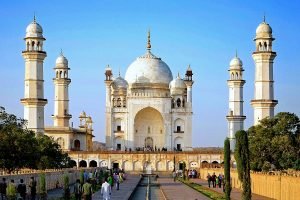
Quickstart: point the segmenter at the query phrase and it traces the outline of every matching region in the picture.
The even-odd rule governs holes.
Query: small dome
[[[120,76],[116,78],[112,83],[113,88],[115,89],[119,89],[124,88],[122,89],[127,89],[128,85],[127,81],[125,80]]]
[[[230,68],[241,68],[241,67],[243,64],[241,60],[241,59],[236,56],[230,61]]]
[[[125,78],[129,84],[136,83],[138,78],[142,77],[150,83],[156,83],[165,84],[169,85],[170,81],[172,81],[173,77],[170,69],[168,65],[163,61],[159,58],[154,55],[148,50],[146,54],[137,58],[128,68],[126,72]]]
[[[79,117],[81,118],[85,118],[86,117],[86,113],[83,111],[81,112]]]
[[[68,60],[65,58],[67,57],[65,57],[61,54],[56,60],[56,64],[58,65],[62,65],[67,66],[68,64]]]
[[[180,78],[179,73],[177,77],[177,78],[171,81],[169,86],[172,90],[173,88],[180,89],[185,89],[186,87],[186,85],[183,79]]]
[[[42,28],[35,20],[27,26],[26,31],[26,38],[29,37],[34,37],[43,38],[43,34],[42,36],[43,30]]]
[[[267,22],[263,22],[257,27],[256,31],[256,35],[263,35],[261,36],[268,35],[272,35],[272,29],[269,24],[265,23]]]

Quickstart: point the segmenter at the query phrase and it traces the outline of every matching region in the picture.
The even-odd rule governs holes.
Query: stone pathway
[[[138,184],[140,180],[140,176],[138,175],[127,175],[127,176],[126,180],[122,183],[120,185],[119,190],[116,190],[115,186],[112,190],[111,200],[127,200],[130,196]],[[101,190],[100,190],[94,194],[93,195],[93,199],[98,200],[102,200]]]
[[[241,198],[242,191],[238,189],[234,188],[232,188],[231,195],[231,199],[234,200],[240,200]],[[190,179],[190,181],[201,185],[205,187],[209,188],[208,186],[208,182],[206,180],[200,179]],[[271,200],[273,199],[263,196],[252,193],[252,200]],[[212,184],[210,188],[211,189],[219,193],[223,193],[223,189],[221,188],[212,188]]]
[[[174,182],[172,178],[167,178],[161,177],[163,178],[159,178],[158,181],[160,184],[160,186],[167,200],[209,200],[209,198],[205,196],[191,188],[178,181]]]

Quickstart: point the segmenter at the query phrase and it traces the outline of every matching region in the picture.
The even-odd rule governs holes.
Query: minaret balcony
[[[113,109],[113,112],[127,112],[127,108],[125,107],[113,107],[112,111]]]
[[[115,130],[114,133],[115,137],[123,137],[124,135],[124,131],[120,130]]]

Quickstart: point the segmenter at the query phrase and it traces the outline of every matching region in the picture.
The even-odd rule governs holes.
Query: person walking
[[[23,200],[27,199],[26,198],[26,185],[24,183],[23,179],[20,179],[20,182],[17,187],[17,191],[22,199]]]
[[[107,178],[106,178],[104,183],[102,184],[101,189],[101,195],[103,196],[103,200],[109,200],[111,195],[111,185],[107,182]]]
[[[2,178],[2,182],[0,184],[0,188],[1,200],[5,200],[6,198],[6,189],[7,187],[6,178]]]
[[[85,184],[84,183],[82,187],[83,191],[83,194],[84,200],[92,200],[92,185],[90,184],[90,180],[88,179]]]
[[[119,176],[116,172],[114,175],[114,181],[116,185],[116,190],[119,190],[119,186],[120,182]]]
[[[174,182],[176,182],[177,175],[175,171],[174,170],[172,174]]]
[[[218,179],[219,180],[218,184],[219,188],[221,188],[222,182],[223,181],[222,176],[223,175],[219,174]]]
[[[7,199],[10,200],[15,200],[16,198],[17,193],[16,186],[13,179],[12,179],[10,183],[8,185],[6,189]]]
[[[113,189],[114,183],[113,179],[110,174],[107,179],[107,181],[109,184],[111,188],[112,189]]]
[[[216,178],[217,178],[215,174],[215,172],[214,172],[211,178],[212,180],[213,188],[216,188]]]
[[[31,200],[35,200],[36,198],[36,189],[37,183],[34,179],[34,177],[31,177],[29,184],[30,192]]]
[[[210,174],[208,173],[207,178],[209,189],[211,184],[212,179]]]
[[[81,180],[77,179],[75,184],[74,185],[74,189],[75,199],[77,200],[81,200],[82,192],[82,187],[80,183],[80,181]]]

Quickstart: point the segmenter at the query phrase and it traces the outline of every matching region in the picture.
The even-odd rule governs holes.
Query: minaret
[[[243,86],[245,83],[245,81],[242,76],[244,71],[242,67],[243,64],[241,60],[236,56],[231,60],[230,64],[229,73],[230,77],[228,81],[227,82],[229,89],[229,112],[227,117],[226,115],[226,117],[228,121],[228,137],[230,141],[230,146],[231,150],[234,150],[235,146],[235,135],[237,131],[245,129],[244,128],[244,121],[246,118],[243,114]]]
[[[27,128],[34,131],[38,134],[44,134],[44,107],[47,103],[47,99],[44,99],[44,91],[43,68],[43,62],[46,56],[46,53],[43,49],[43,42],[46,40],[43,36],[43,32],[42,28],[36,21],[34,16],[34,21],[26,27],[25,46],[25,50],[21,52],[25,62],[25,91],[24,98],[20,100],[24,107],[24,119],[28,120]]]
[[[104,83],[105,81],[106,91],[106,106],[105,110],[106,114],[106,144],[107,148],[112,148],[112,144],[113,140],[111,133],[112,135],[112,126],[111,128],[112,121],[111,110],[112,106],[111,97],[111,84],[113,81],[113,77],[112,70],[109,65],[108,65],[105,70],[105,78],[106,76]]]
[[[185,82],[187,86],[187,103],[191,108],[192,106],[192,86],[194,82],[192,78],[193,74],[192,70],[190,66],[189,64],[188,67],[186,71],[184,83]]]
[[[274,100],[274,88],[273,83],[274,85],[273,74],[273,61],[276,56],[276,52],[272,52],[272,43],[274,39],[272,36],[272,30],[270,26],[266,23],[264,18],[264,21],[260,24],[256,30],[256,36],[254,40],[256,45],[256,51],[252,55],[255,62],[255,89],[254,98],[251,102],[251,104],[254,109],[254,125],[258,124],[261,119],[268,117],[274,117],[274,109],[278,102],[277,100]]]
[[[68,60],[64,57],[62,51],[60,55],[56,60],[56,65],[54,69],[55,71],[55,78],[53,78],[54,85],[55,87],[54,108],[54,115],[52,115],[52,117],[54,121],[54,126],[57,127],[69,127],[69,121],[72,116],[69,113],[69,95],[68,88],[71,81],[68,76],[68,72],[71,68],[68,68]]]

